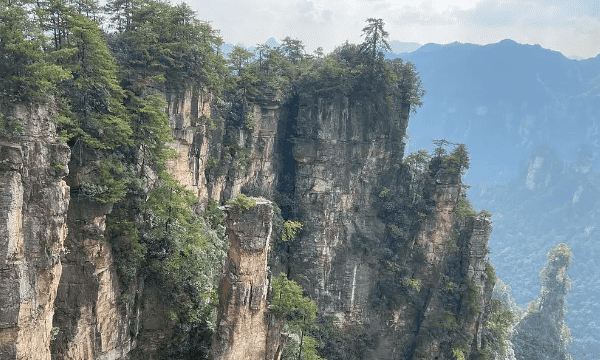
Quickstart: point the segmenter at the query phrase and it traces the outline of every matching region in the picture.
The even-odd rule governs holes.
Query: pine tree
[[[364,42],[360,46],[361,53],[365,55],[367,60],[367,64],[369,68],[373,69],[376,63],[383,61],[383,51],[391,51],[391,48],[387,40],[389,33],[384,30],[384,24],[383,19],[368,18],[367,21],[368,25],[363,28],[362,30],[364,38]]]

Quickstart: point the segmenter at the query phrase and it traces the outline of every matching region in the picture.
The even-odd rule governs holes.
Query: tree
[[[286,274],[282,273],[272,281],[273,296],[271,302],[275,315],[286,318],[286,325],[289,331],[299,334],[300,340],[297,351],[297,359],[312,360],[321,360],[322,358],[317,355],[316,351],[317,341],[308,334],[311,329],[315,328],[316,311],[317,311],[316,305],[308,298],[302,295],[302,289],[295,281],[287,279]]]
[[[96,23],[79,14],[75,13],[66,19],[67,23],[65,27],[68,35],[68,42],[64,44],[65,48],[73,51],[70,61],[63,66],[73,74],[73,81],[63,83],[62,87],[70,105],[68,109],[64,109],[63,122],[72,135],[79,137],[89,146],[102,149],[113,149],[120,146],[127,146],[133,144],[131,137],[133,134],[123,102],[125,94],[118,81],[118,75],[115,60],[105,44],[102,31]]]
[[[318,47],[314,52],[316,58],[319,59],[323,58],[324,56],[323,48],[322,47]]]
[[[444,139],[437,139],[432,141],[436,147],[434,151],[434,156],[437,157],[441,157],[447,154],[447,152],[446,148],[450,143],[448,140]]]
[[[29,100],[38,100],[51,99],[56,93],[56,85],[60,82],[71,78],[72,74],[64,69],[57,63],[57,59],[69,54],[64,52],[51,54],[43,49],[47,47],[47,39],[40,25],[39,18],[36,11],[29,7],[30,1],[0,0],[0,80],[0,98],[7,104],[11,104],[16,101]]]
[[[302,41],[297,39],[293,39],[288,36],[282,40],[282,44],[279,47],[281,54],[289,61],[294,64],[296,64],[303,60],[305,56],[305,49],[304,51],[305,46]]]
[[[414,65],[410,62],[403,63],[402,59],[395,59],[385,64],[391,71],[391,75],[387,77],[400,93],[401,98],[403,103],[407,103],[411,105],[411,112],[416,113],[416,107],[420,107],[422,103],[421,99],[425,94],[419,75]]]
[[[462,176],[470,167],[470,159],[469,154],[464,144],[455,144],[455,147],[446,158],[443,159],[444,163],[448,164],[452,169],[456,169]]]
[[[369,18],[365,21],[369,24],[362,29],[364,41],[360,46],[361,53],[365,54],[370,68],[373,68],[376,63],[383,61],[383,50],[392,51],[392,50],[387,40],[389,33],[384,30],[384,24],[383,19]]]

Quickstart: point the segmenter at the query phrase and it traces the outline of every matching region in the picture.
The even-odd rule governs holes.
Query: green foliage
[[[63,66],[73,74],[73,80],[61,83],[67,106],[63,108],[61,122],[69,133],[69,137],[78,137],[86,144],[91,147],[101,149],[113,149],[120,146],[128,146],[133,144],[132,137],[133,133],[123,101],[125,95],[124,91],[119,84],[116,63],[105,42],[103,32],[96,23],[79,14],[73,14],[66,18],[66,30],[69,34],[67,43],[63,44],[63,48],[74,53]]]
[[[309,298],[302,295],[302,288],[295,281],[287,279],[285,274],[281,273],[279,277],[273,279],[271,284],[273,291],[273,296],[271,300],[272,310],[276,316],[286,319],[286,329],[291,332],[299,335],[300,342],[291,342],[288,348],[283,351],[289,354],[293,354],[297,359],[314,360],[318,360],[322,358],[317,355],[316,349],[318,342],[312,337],[308,335],[310,330],[316,327],[315,321],[317,309],[315,304]]]
[[[423,172],[427,167],[431,159],[431,157],[426,150],[419,150],[418,152],[412,153],[407,156],[404,160],[403,163],[411,167],[411,169],[415,169]]]
[[[250,209],[256,207],[256,200],[252,198],[250,198],[244,194],[238,194],[235,199],[230,200],[225,204],[233,205],[237,206],[238,212],[241,214],[245,211]]]
[[[456,217],[460,219],[465,219],[476,215],[476,213],[471,203],[468,199],[463,197],[464,198],[460,198],[458,205],[455,212]]]
[[[234,83],[226,66],[226,60],[215,52],[222,43],[222,40],[216,31],[206,22],[199,21],[194,18],[194,11],[185,3],[176,6],[160,1],[135,1],[131,7],[121,6],[122,0],[113,0],[107,4],[113,10],[113,18],[117,21],[116,27],[120,30],[115,39],[113,47],[116,51],[120,63],[128,65],[126,77],[136,90],[142,91],[153,84],[164,82],[167,88],[176,89],[194,83],[199,89],[205,88],[219,97],[226,88],[230,88]]]
[[[495,340],[490,345],[486,346],[486,350],[484,355],[487,355],[490,359],[492,354],[505,355],[507,348],[507,338],[509,334],[509,328],[512,326],[516,316],[499,300],[492,300],[492,311],[485,327],[490,330]]]
[[[458,328],[458,324],[456,318],[452,312],[448,311],[443,311],[443,312],[436,314],[432,316],[431,320],[435,325],[436,327],[441,328],[448,332],[452,331]]]
[[[216,167],[219,163],[219,159],[217,158],[212,157],[207,160],[206,170],[207,169],[211,169]]]
[[[204,218],[210,223],[212,228],[215,229],[219,225],[223,224],[225,218],[225,214],[222,210],[218,208],[218,203],[214,198],[209,198],[208,201],[207,208],[204,214]]]
[[[410,62],[403,63],[402,59],[396,59],[386,63],[386,76],[388,81],[393,87],[396,93],[398,93],[403,104],[410,104],[412,113],[416,113],[416,108],[422,105],[421,99],[426,93],[424,89],[415,65]]]
[[[448,291],[455,291],[458,287],[454,282],[450,281],[448,281],[445,286],[445,290]]]
[[[491,218],[492,216],[492,215],[489,211],[485,210],[481,210],[480,213],[480,215],[484,218]]]
[[[115,255],[115,260],[121,281],[126,284],[135,280],[140,268],[145,261],[147,253],[147,245],[140,242],[140,234],[139,225],[127,219],[128,215],[123,208],[117,207],[107,218],[106,235],[112,238],[113,251]],[[131,303],[134,297],[133,294],[124,293],[122,301]]]
[[[421,290],[421,286],[420,281],[419,279],[416,279],[405,277],[403,278],[402,279],[402,283],[405,287],[409,287],[418,292]]]
[[[491,263],[486,262],[486,273],[488,281],[495,283],[497,278],[496,279],[495,269]]]
[[[291,220],[286,220],[283,224],[281,235],[281,239],[285,242],[292,241],[295,239],[298,229],[299,231],[302,227],[302,224],[300,222]]]
[[[254,113],[252,112],[247,112],[245,118],[245,123],[246,127],[250,130],[253,130],[254,128],[255,123],[254,120]]]
[[[54,341],[59,333],[60,332],[60,328],[58,327],[52,327],[50,333],[50,341]]]
[[[5,117],[4,114],[0,113],[0,136],[5,136],[9,138],[16,138],[20,136],[24,133],[24,128],[20,119],[15,118],[11,117]]]
[[[308,319],[315,319],[317,307],[309,298],[302,296],[302,288],[293,280],[289,280],[285,274],[281,273],[279,277],[273,279],[271,285],[273,292],[273,296],[271,300],[271,304],[273,307],[273,311],[277,316],[282,317],[298,312]]]
[[[50,100],[56,93],[56,85],[62,81],[70,79],[72,75],[57,63],[58,58],[67,54],[56,54],[42,50],[46,47],[47,39],[40,25],[40,20],[33,6],[28,5],[29,1],[0,0],[0,57],[2,61],[0,68],[0,98],[7,103],[26,100],[45,101]]]
[[[88,196],[93,199],[102,203],[116,203],[123,199],[127,193],[128,185],[134,183],[135,176],[132,170],[126,167],[116,155],[111,154],[104,159],[97,162],[97,175],[90,180],[86,180],[82,181],[81,189],[81,194]]]
[[[456,240],[453,238],[448,238],[447,242],[448,246],[452,249],[456,249],[457,247]]]
[[[365,54],[368,60],[368,65],[372,68],[374,64],[383,60],[383,51],[391,51],[391,48],[387,40],[389,33],[383,29],[384,25],[383,19],[367,18],[367,24],[362,30],[364,38],[364,42],[360,46],[361,53]]]
[[[449,170],[453,169],[454,170],[463,174],[469,169],[470,165],[470,158],[467,150],[465,144],[455,144],[455,148],[450,153],[448,156],[444,157],[442,162],[447,165]]]
[[[58,162],[53,162],[52,165],[53,168],[58,169],[60,170],[68,168],[67,167],[67,166]]]
[[[384,187],[380,192],[379,195],[380,198],[384,198],[388,193],[389,191],[390,190]]]
[[[456,359],[457,360],[465,360],[465,356],[462,350],[460,349],[452,349],[452,353]]]
[[[216,293],[212,290],[216,288],[220,268],[226,255],[227,243],[223,238],[224,232],[215,232],[205,223],[204,219],[198,217],[191,211],[190,206],[197,201],[192,191],[188,190],[173,178],[171,174],[163,172],[159,177],[162,183],[148,193],[148,199],[143,207],[146,216],[152,225],[148,232],[148,237],[153,246],[167,242],[165,258],[152,260],[150,268],[159,273],[165,284],[173,289],[173,293],[176,298],[176,310],[183,321],[194,323],[205,319],[213,310],[217,302]],[[218,219],[218,214],[214,214],[213,220]]]
[[[475,317],[479,316],[481,310],[480,297],[480,287],[476,285],[473,281],[467,280],[465,284],[466,286],[465,293],[463,299],[465,305],[470,315]]]

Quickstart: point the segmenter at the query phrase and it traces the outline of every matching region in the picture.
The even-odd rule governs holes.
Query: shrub
[[[420,280],[418,279],[414,279],[405,277],[403,278],[402,279],[402,284],[406,287],[410,287],[414,290],[418,292],[421,290],[420,284]]]
[[[479,315],[481,308],[479,297],[480,289],[474,282],[469,280],[465,283],[467,287],[465,296],[466,304],[468,310],[471,315],[475,316],[475,317]]]
[[[390,190],[385,187],[380,191],[379,196],[380,198],[384,198],[388,193],[389,191]]]
[[[286,242],[294,240],[298,230],[302,229],[302,225],[299,221],[288,220],[283,223],[282,233],[281,231],[281,237],[282,241]]]
[[[466,198],[461,198],[456,209],[455,214],[459,219],[464,219],[470,217],[477,215],[476,214],[470,201]]]
[[[488,280],[494,283],[496,282],[495,268],[490,263],[486,263],[486,273]]]
[[[238,209],[238,211],[240,214],[249,209],[252,208],[256,207],[256,200],[252,198],[250,198],[244,194],[238,194],[235,199],[230,200],[225,204],[233,205],[237,205]]]

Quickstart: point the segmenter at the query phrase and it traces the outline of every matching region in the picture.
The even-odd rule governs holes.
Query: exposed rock
[[[52,345],[52,359],[92,359],[109,360],[120,359],[131,350],[131,342],[128,319],[119,309],[121,298],[121,291],[113,259],[111,244],[105,240],[106,216],[112,210],[112,205],[99,203],[80,193],[81,182],[94,176],[90,169],[92,162],[97,161],[94,150],[87,148],[76,148],[69,164],[71,172],[67,180],[71,188],[71,200],[69,204],[68,217],[69,232],[65,244],[69,250],[63,260],[63,272],[55,301],[56,312],[54,316],[53,325],[61,329]]]
[[[280,358],[280,335],[282,323],[268,311],[267,294],[270,284],[267,262],[272,229],[271,220],[273,216],[271,202],[258,200],[256,207],[240,213],[238,206],[229,205],[227,209],[228,217],[226,221],[230,241],[229,254],[225,267],[225,272],[219,287],[219,306],[217,322],[217,332],[211,348],[211,359],[245,360],[256,359],[274,360]]]
[[[62,271],[61,256],[65,253],[64,242],[67,235],[66,217],[69,200],[69,188],[62,179],[69,171],[65,165],[69,162],[70,152],[68,146],[59,142],[56,133],[56,124],[51,120],[54,114],[51,106],[32,105],[27,107],[17,104],[11,116],[20,120],[23,127],[23,134],[16,138],[0,137],[0,358],[8,360],[50,359],[50,350],[52,323],[56,293]]]

